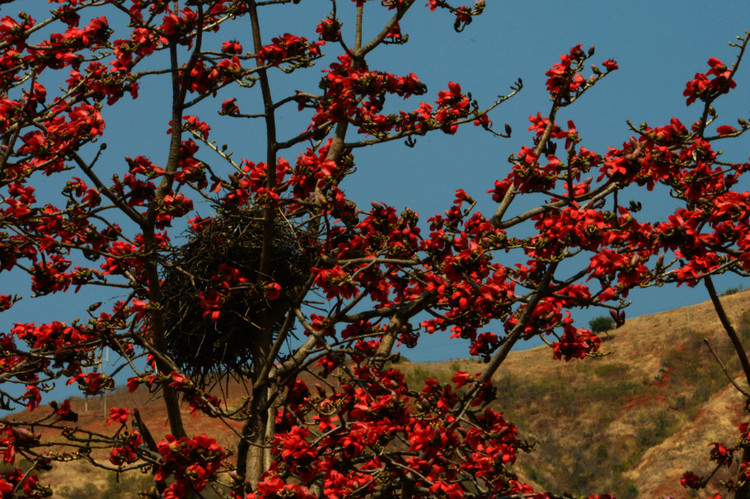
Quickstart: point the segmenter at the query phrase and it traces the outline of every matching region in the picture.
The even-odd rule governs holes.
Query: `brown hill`
[[[519,458],[518,466],[526,477],[548,491],[587,494],[610,492],[618,498],[692,497],[678,480],[688,469],[706,477],[714,469],[709,459],[709,443],[719,441],[734,445],[738,437],[737,426],[745,418],[743,397],[730,383],[703,340],[708,341],[741,387],[744,379],[739,377],[739,364],[710,302],[632,319],[615,331],[601,345],[602,356],[567,363],[553,360],[551,350],[546,346],[512,353],[496,375],[497,407],[519,427],[519,433],[537,441],[534,451]],[[750,291],[721,297],[727,312],[746,344],[750,346]],[[436,372],[447,378],[450,368],[477,372],[482,365],[466,361],[450,365],[434,364],[415,367],[420,372]],[[719,481],[736,476],[736,466],[730,470],[725,468],[712,479],[707,491],[717,493]]]
[[[541,490],[586,494],[610,492],[620,499],[643,497],[689,497],[691,493],[680,486],[679,477],[688,470],[707,475],[713,468],[708,459],[710,442],[723,441],[733,445],[737,438],[736,424],[743,420],[743,397],[732,387],[703,340],[707,340],[735,377],[739,374],[738,363],[709,301],[701,304],[628,320],[625,325],[609,334],[601,349],[603,355],[581,361],[555,362],[547,346],[511,353],[495,378],[498,399],[494,404],[519,427],[521,436],[538,442],[532,453],[521,455],[516,466],[522,476]],[[76,461],[44,474],[43,481],[54,486],[58,497],[136,497],[136,491],[148,484],[148,477],[122,477],[119,485],[113,475]],[[103,416],[107,407],[139,407],[148,426],[158,433],[167,432],[163,406],[140,391],[133,394],[118,391],[104,399],[89,399],[87,411],[84,400],[73,399],[73,408],[81,414],[80,426],[97,431],[106,431]],[[456,370],[479,372],[481,364],[470,360],[422,364],[404,362],[400,365],[411,381],[420,382],[428,376],[447,382]],[[721,297],[732,321],[750,345],[750,291]],[[207,419],[187,416],[188,433],[208,432],[227,445],[235,438],[222,424],[207,430]],[[708,491],[716,493],[718,481],[734,476],[735,470],[723,470],[713,478]],[[229,392],[234,399],[242,396],[242,387],[230,383]],[[13,417],[25,420],[27,412]]]

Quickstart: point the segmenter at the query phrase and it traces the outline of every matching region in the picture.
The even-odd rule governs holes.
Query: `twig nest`
[[[299,238],[287,222],[277,219],[274,224],[270,275],[260,275],[259,271],[263,244],[263,211],[257,207],[224,212],[194,228],[194,236],[169,257],[164,267],[162,291],[163,295],[162,308],[166,330],[168,353],[181,368],[190,373],[204,375],[213,371],[230,372],[241,376],[247,373],[261,339],[277,334],[291,305],[285,296],[303,284],[309,276],[309,263]],[[284,293],[275,293],[280,288]]]

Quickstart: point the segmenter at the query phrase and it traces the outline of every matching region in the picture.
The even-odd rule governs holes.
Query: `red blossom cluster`
[[[2,424],[0,428],[0,450],[3,456],[3,463],[10,464],[12,468],[0,473],[0,496],[9,498],[16,497],[38,498],[47,497],[52,493],[50,489],[40,484],[38,475],[25,472],[12,466],[16,461],[16,452],[38,445],[40,441],[39,436],[24,428],[17,428],[8,424]]]
[[[696,73],[694,79],[687,82],[683,95],[687,98],[687,106],[698,100],[708,101],[720,94],[726,93],[731,89],[736,87],[736,83],[732,78],[734,72],[721,61],[713,56],[707,61],[710,68],[706,73]]]
[[[140,457],[139,451],[143,443],[142,437],[139,432],[135,431],[131,432],[124,432],[119,435],[119,446],[114,446],[110,453],[109,461],[116,466],[122,466],[122,465],[136,462]]]
[[[0,472],[0,492],[4,497],[47,498],[51,493],[50,489],[40,484],[38,474],[33,474],[29,475],[18,469],[14,469],[10,471]]]
[[[709,71],[688,83],[685,97],[706,104],[702,116],[690,127],[675,118],[663,126],[633,128],[633,137],[602,154],[587,149],[573,119],[559,125],[557,115],[619,66],[609,58],[582,76],[595,52],[574,45],[547,73],[550,110],[530,116],[530,141],[511,157],[509,172],[488,191],[498,208],[492,217],[478,212],[476,199],[460,188],[445,211],[422,219],[416,211],[378,203],[359,207],[345,192],[357,149],[399,139],[414,147],[417,138],[437,130],[452,135],[469,122],[497,135],[488,113],[521,89],[521,84],[484,109],[455,81],[412,111],[393,111],[392,102],[429,94],[419,77],[370,69],[368,54],[384,42],[408,43],[401,22],[414,1],[379,1],[388,19],[369,42],[346,43],[336,9],[317,25],[318,42],[288,32],[263,44],[257,12],[268,2],[208,1],[56,1],[60,6],[42,26],[26,14],[0,18],[0,271],[25,275],[35,296],[74,293],[84,286],[111,288],[118,296],[104,312],[93,302],[76,322],[19,323],[0,335],[2,379],[22,385],[21,394],[0,387],[2,408],[23,407],[40,415],[45,392],[59,379],[91,396],[113,388],[115,372],[131,367],[127,388],[162,392],[171,434],[157,436],[129,407],[110,408],[111,436],[80,428],[69,401],[54,402],[33,428],[68,426],[61,434],[77,452],[49,456],[38,451],[40,437],[21,424],[3,424],[0,445],[5,463],[14,464],[19,453],[37,466],[73,459],[95,459],[85,452],[82,433],[110,454],[102,466],[149,471],[161,497],[187,497],[212,485],[230,497],[447,497],[521,495],[540,498],[512,472],[517,455],[531,447],[495,405],[492,377],[518,340],[541,336],[551,347],[550,358],[570,360],[596,355],[601,339],[573,321],[577,308],[602,307],[620,324],[630,289],[672,283],[695,286],[722,272],[750,273],[750,194],[734,190],[749,164],[724,162],[714,142],[742,135],[750,126],[718,126],[716,137],[706,135],[714,100],[734,87],[734,70],[712,57]],[[194,283],[184,300],[206,321],[205,339],[234,347],[220,320],[228,316],[245,321],[249,360],[230,374],[242,379],[248,395],[239,402],[209,389],[211,374],[181,369],[167,345],[166,280],[171,271]],[[252,210],[259,220],[257,231],[258,262],[249,270],[224,261],[201,277],[173,256],[181,251],[181,227],[190,226],[190,237],[201,238],[215,219]],[[102,144],[125,96],[134,101],[161,76],[169,81],[164,160],[157,164],[134,144],[132,155],[120,157]],[[450,381],[410,382],[393,364],[395,346],[417,347],[422,333],[469,339],[468,354],[487,362],[481,373],[456,372]],[[639,203],[620,204],[619,192],[633,187],[667,190],[682,206],[656,220],[638,220]],[[330,57],[315,89],[273,99],[269,76],[307,70],[322,57]],[[187,436],[180,411],[181,403],[238,436],[234,456],[209,435]],[[266,133],[252,144],[218,145],[215,139],[228,119],[234,127],[250,119],[262,120]],[[33,474],[15,469],[0,476],[0,493],[36,497],[46,493]],[[299,282],[288,283],[275,261],[279,231],[300,256]],[[426,7],[448,11],[458,32],[486,7],[482,0],[470,7],[429,0]],[[738,447],[712,443],[711,458],[723,467],[748,448],[746,424]],[[296,106],[305,124],[282,140],[281,112]],[[248,19],[254,36],[241,40],[224,28],[239,18]],[[508,211],[517,194],[541,201],[534,207]],[[244,96],[261,98],[261,114],[243,114]],[[100,360],[106,347],[123,361],[111,371]],[[681,482],[687,487],[701,487],[705,480],[688,472]],[[12,308],[20,296],[2,294],[0,311]],[[232,309],[238,295],[254,302],[251,310]],[[210,244],[233,244],[233,234],[221,234]],[[750,457],[742,455],[744,478]],[[84,12],[92,21],[79,28]],[[259,93],[242,93],[258,84]]]
[[[517,429],[496,411],[489,409],[476,413],[469,428],[459,424],[451,409],[467,391],[478,389],[482,397],[491,396],[490,388],[477,385],[478,378],[458,372],[450,385],[429,378],[421,391],[411,391],[403,374],[392,369],[382,371],[362,366],[354,369],[358,384],[343,384],[339,393],[328,393],[320,388],[313,392],[299,380],[287,389],[286,406],[277,412],[274,448],[280,459],[267,473],[256,497],[272,497],[284,490],[295,491],[299,496],[310,492],[289,484],[291,477],[297,477],[298,483],[309,484],[322,481],[325,497],[349,497],[355,492],[367,495],[378,491],[386,493],[404,469],[414,470],[429,487],[429,494],[463,498],[462,487],[456,482],[463,476],[477,476],[492,494],[530,493],[531,489],[518,482],[509,468],[521,448],[528,450],[528,445],[517,439]],[[303,415],[309,418],[312,413],[317,428],[300,427],[297,423]],[[409,451],[384,458],[388,448],[403,446]],[[347,421],[353,422],[350,429]]]
[[[163,482],[172,475],[175,480],[164,492],[163,498],[178,498],[185,497],[188,490],[202,491],[219,469],[225,456],[225,451],[212,439],[202,434],[190,439],[185,437],[178,439],[171,435],[167,435],[157,446],[158,452],[162,457],[156,469],[154,479],[159,482]],[[140,440],[140,435],[134,437]]]
[[[310,44],[305,37],[300,37],[285,32],[285,35],[273,39],[271,44],[265,46],[258,52],[257,57],[261,63],[276,66],[289,60],[300,59],[305,60],[307,64],[314,59],[320,57],[320,46],[325,43],[323,41]]]

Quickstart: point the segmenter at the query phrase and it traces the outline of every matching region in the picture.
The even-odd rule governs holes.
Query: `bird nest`
[[[187,243],[172,254],[164,266],[162,292],[162,310],[166,331],[165,335],[168,354],[185,372],[202,375],[218,371],[244,375],[252,365],[253,355],[262,339],[277,335],[291,306],[287,296],[306,281],[309,275],[309,263],[299,239],[288,223],[279,220],[275,221],[270,275],[259,275],[259,271],[263,242],[263,223],[262,209],[250,209],[221,213],[204,224]],[[282,296],[272,300],[262,287],[269,283],[278,283],[283,291]],[[206,306],[206,300],[211,301],[211,307]]]

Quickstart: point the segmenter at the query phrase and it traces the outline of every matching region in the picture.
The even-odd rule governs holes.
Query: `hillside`
[[[579,493],[613,493],[619,499],[642,497],[689,497],[690,493],[678,483],[682,473],[691,469],[700,475],[708,475],[713,468],[708,458],[710,442],[722,441],[733,445],[738,436],[736,425],[743,420],[743,397],[731,385],[704,343],[706,338],[731,372],[739,376],[739,365],[709,301],[701,304],[629,320],[601,344],[602,356],[568,363],[552,360],[551,350],[546,346],[512,353],[496,375],[497,407],[518,426],[520,435],[538,442],[533,453],[520,456],[518,463],[525,477],[549,491]],[[721,297],[732,322],[749,345],[750,291]],[[455,362],[450,366],[435,364],[418,366],[420,372],[436,372],[448,377],[448,367],[475,372],[482,367],[477,363]],[[714,477],[709,492],[717,492],[718,481],[735,476],[735,469],[723,470]]]
[[[738,364],[709,302],[630,320],[602,342],[601,356],[580,361],[554,361],[547,346],[512,353],[494,379],[498,398],[494,405],[519,427],[520,437],[537,441],[533,453],[521,455],[516,467],[522,476],[541,490],[577,493],[612,493],[620,499],[664,496],[689,497],[691,493],[680,486],[679,477],[688,470],[707,475],[711,469],[708,444],[717,440],[733,443],[737,437],[736,424],[743,419],[743,397],[733,388],[704,343],[706,338],[733,374],[739,374]],[[43,481],[53,485],[61,498],[118,497],[135,497],[135,491],[149,483],[146,476],[123,477],[119,485],[113,477],[76,461],[44,474]],[[116,392],[106,398],[107,406],[139,406],[148,426],[158,433],[166,430],[166,417],[160,404],[150,400],[147,393]],[[427,364],[402,362],[401,366],[412,383],[431,376],[446,382],[455,370],[478,372],[483,365],[469,360]],[[732,320],[750,345],[750,290],[721,298]],[[105,432],[102,400],[90,399],[86,412],[83,400],[75,399],[72,406],[81,414],[80,426]],[[206,419],[187,416],[188,433],[203,433]],[[734,470],[722,470],[723,475],[717,474],[709,491],[713,492],[718,481],[733,476]],[[218,437],[226,445],[234,438],[228,430]],[[235,385],[229,388],[234,397],[240,397],[241,388]],[[26,419],[29,413],[21,413],[11,418]]]

